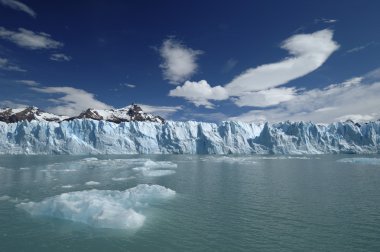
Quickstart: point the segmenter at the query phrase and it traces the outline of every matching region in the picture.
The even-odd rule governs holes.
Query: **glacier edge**
[[[309,122],[296,122],[264,123],[260,124],[231,121],[224,121],[219,124],[191,121],[182,122],[168,121],[163,124],[151,122],[124,122],[117,124],[112,122],[87,119],[77,119],[70,121],[57,122],[35,121],[23,121],[15,123],[0,122],[0,154],[313,154],[336,153],[379,153],[380,133],[380,121],[361,124],[356,124],[352,122],[340,122],[328,124],[317,124]]]

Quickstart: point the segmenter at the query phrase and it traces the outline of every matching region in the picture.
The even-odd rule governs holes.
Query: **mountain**
[[[13,123],[0,122],[0,154],[7,154],[146,154],[168,154],[172,153],[181,154],[313,154],[336,153],[380,153],[380,121],[357,124],[349,121],[326,124],[317,124],[309,122],[288,122],[259,124],[228,121],[219,124],[198,122],[193,121],[181,122],[168,121],[164,123],[159,122],[141,121],[122,122],[118,123],[102,120],[95,120],[84,118],[76,118],[59,122],[42,120],[20,121]],[[108,115],[96,113],[104,118],[109,118]]]
[[[45,112],[36,107],[29,107],[14,109],[8,108],[0,109],[0,121],[8,123],[12,123],[24,121],[45,121],[49,122],[53,121],[55,122],[70,121],[76,119],[85,119],[102,120],[117,123],[133,121],[145,121],[162,123],[166,122],[162,117],[153,115],[143,112],[142,108],[136,104],[132,104],[132,105],[124,108],[118,109],[103,110],[95,109],[88,109],[77,116],[73,117],[54,115],[54,114]]]
[[[104,110],[92,109],[88,109],[80,114],[79,116],[73,118],[69,118],[68,120],[77,119],[86,119],[103,120],[116,123],[126,122],[133,121],[145,121],[163,123],[166,121],[162,117],[153,115],[143,112],[142,108],[136,104],[132,104],[132,105],[124,108],[116,109]]]
[[[68,118],[67,116],[60,116],[50,113],[45,112],[36,107],[26,107],[24,108],[13,109],[11,108],[6,108],[0,109],[0,121],[8,123],[12,123],[22,121],[30,121],[34,120],[41,121],[45,121],[52,122],[50,121],[59,122]]]

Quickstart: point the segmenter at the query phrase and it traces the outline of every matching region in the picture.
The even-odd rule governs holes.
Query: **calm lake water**
[[[380,156],[339,155],[301,156],[255,156],[139,155],[127,156],[0,156],[0,251],[193,251],[380,251]]]

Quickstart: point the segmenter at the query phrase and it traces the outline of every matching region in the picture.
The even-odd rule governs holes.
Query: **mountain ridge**
[[[55,115],[55,114],[46,112],[34,106],[27,107],[14,109],[10,108],[6,108],[0,109],[0,121],[8,123],[13,123],[23,121],[52,121],[57,122],[70,121],[76,119],[84,119],[103,120],[115,123],[127,122],[132,121],[146,121],[164,123],[165,119],[161,117],[150,114],[144,112],[141,107],[135,104],[122,108],[118,109],[97,109],[89,108],[81,113],[77,116],[71,117],[63,115]]]

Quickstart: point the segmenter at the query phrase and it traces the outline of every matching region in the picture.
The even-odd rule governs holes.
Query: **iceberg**
[[[124,191],[110,190],[90,190],[70,192],[47,198],[39,202],[33,202],[21,203],[16,206],[35,216],[46,216],[83,223],[94,227],[103,228],[123,229],[132,230],[140,228],[143,225],[146,218],[144,212],[152,203],[159,202],[173,198],[177,194],[173,190],[157,185],[152,185],[142,184]]]
[[[86,118],[60,122],[50,121],[21,121],[13,123],[0,122],[0,154],[7,154],[289,154],[293,155],[335,153],[359,153],[364,154],[379,153],[380,147],[380,121],[358,124],[350,121],[327,124],[319,124],[308,122],[250,123],[226,121],[219,124],[191,121],[182,122],[168,121],[161,123],[146,121],[136,121],[116,123],[102,120],[95,120]],[[92,162],[96,159],[92,158],[86,162]]]

